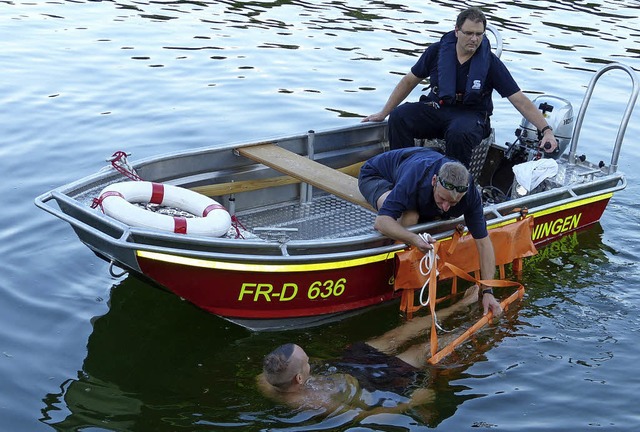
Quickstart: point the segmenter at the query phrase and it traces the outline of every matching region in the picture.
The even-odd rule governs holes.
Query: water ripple
[[[640,234],[639,175],[640,151],[633,141],[640,133],[637,107],[631,120],[619,167],[628,174],[629,186],[613,198],[599,225],[544,248],[525,265],[526,298],[496,326],[483,331],[446,364],[427,371],[426,383],[437,392],[436,401],[401,414],[376,415],[355,423],[353,410],[326,417],[275,406],[255,392],[254,378],[264,354],[277,344],[295,340],[323,361],[338,355],[346,344],[379,334],[400,322],[395,306],[317,330],[265,335],[248,333],[134,277],[112,280],[105,264],[79,242],[71,229],[33,206],[34,196],[103,168],[105,158],[120,149],[133,152],[133,159],[213,144],[237,142],[346,125],[377,111],[426,46],[452,28],[460,2],[285,1],[128,1],[0,2],[4,37],[0,60],[3,65],[0,164],[4,215],[0,235],[0,382],[0,430],[75,430],[94,428],[117,430],[209,430],[227,427],[248,430],[404,430],[492,428],[503,430],[634,430],[640,422],[630,401],[638,394],[633,384],[639,337]],[[637,1],[500,1],[483,6],[490,22],[500,30],[504,41],[503,59],[527,95],[550,93],[569,99],[577,111],[591,76],[601,65],[620,60],[638,69],[640,38]],[[594,160],[607,160],[629,91],[628,78],[614,73],[593,96],[579,148]],[[496,97],[493,123],[499,142],[512,141],[520,118],[510,105]]]

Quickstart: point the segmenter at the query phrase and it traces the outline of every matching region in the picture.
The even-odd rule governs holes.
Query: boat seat
[[[239,154],[290,176],[296,178],[313,186],[333,194],[345,200],[359,205],[373,211],[372,206],[367,202],[360,192],[357,178],[349,175],[273,144],[262,144],[237,148]]]
[[[478,180],[481,176],[488,152],[490,147],[495,141],[495,131],[492,127],[490,134],[477,145],[472,151],[471,160],[469,166],[469,171],[472,175],[477,185],[478,184]]]
[[[468,169],[476,182],[476,184],[481,175],[486,159],[491,144],[495,142],[495,131],[492,127],[490,134],[480,142],[480,144],[473,149],[470,162]],[[433,148],[443,153],[444,153],[446,149],[444,140],[439,138],[434,139],[416,139],[415,142],[418,146]]]

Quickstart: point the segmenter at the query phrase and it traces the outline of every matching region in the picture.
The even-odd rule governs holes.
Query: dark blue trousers
[[[435,108],[433,104],[421,102],[399,104],[391,113],[388,121],[389,131],[389,137],[391,149],[414,147],[414,139],[425,139],[444,138],[446,145],[446,155],[458,160],[468,167],[471,159],[472,150],[486,137],[490,134],[490,119],[484,112],[479,112],[463,108],[458,105],[447,105]]]

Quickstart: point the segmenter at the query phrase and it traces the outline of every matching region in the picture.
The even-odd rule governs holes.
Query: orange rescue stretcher
[[[516,221],[489,230],[501,279],[483,280],[479,279],[479,258],[475,243],[471,235],[463,235],[463,229],[460,225],[452,237],[434,243],[432,268],[428,273],[420,270],[421,262],[425,254],[416,248],[412,247],[398,254],[399,264],[394,289],[402,291],[400,309],[408,319],[412,319],[413,313],[428,305],[432,318],[430,341],[430,354],[429,363],[435,364],[448,355],[459,345],[494,318],[491,312],[484,316],[451,343],[439,349],[438,342],[436,315],[436,305],[456,295],[458,277],[473,283],[495,288],[516,287],[516,291],[500,302],[502,309],[507,310],[509,305],[524,296],[524,286],[519,282],[505,280],[505,265],[511,263],[514,274],[519,274],[522,269],[522,259],[538,253],[531,239],[531,229],[533,225],[533,216],[527,216],[525,209]],[[437,282],[452,279],[450,294],[437,298]],[[415,304],[415,292],[428,287],[428,299],[426,303]]]

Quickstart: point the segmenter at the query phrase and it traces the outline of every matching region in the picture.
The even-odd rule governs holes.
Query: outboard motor
[[[559,97],[547,95],[543,95],[536,98],[531,102],[541,111],[547,122],[552,128],[556,139],[558,143],[558,149],[554,152],[550,154],[542,151],[538,147],[540,140],[537,128],[531,123],[524,118],[515,133],[518,138],[510,147],[505,156],[510,159],[516,158],[516,163],[538,159],[541,157],[559,158],[569,145],[571,139],[574,119],[573,116],[573,109],[571,103],[565,99]]]
[[[570,144],[574,121],[572,104],[568,101],[559,97],[547,95],[540,95],[531,102],[541,111],[547,122],[552,128],[558,144],[558,149],[550,154],[539,148],[540,138],[537,128],[531,123],[523,118],[515,133],[517,139],[512,143],[506,142],[507,148],[492,175],[488,186],[483,187],[483,202],[488,203],[501,202],[520,195],[515,194],[517,183],[512,169],[515,165],[543,158],[549,158],[558,159]],[[546,181],[535,189],[543,190],[546,186]]]

